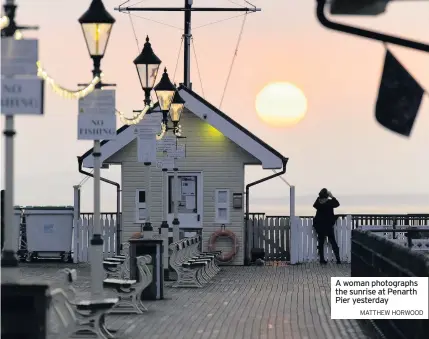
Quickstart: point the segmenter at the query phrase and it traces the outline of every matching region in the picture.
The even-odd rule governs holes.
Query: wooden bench
[[[108,278],[103,281],[103,287],[113,289],[118,293],[119,302],[108,312],[112,314],[140,314],[148,310],[143,304],[141,300],[141,295],[144,290],[152,281],[152,274],[147,265],[151,263],[152,257],[148,255],[137,257],[137,265],[139,276],[139,283],[135,280]]]
[[[201,287],[208,283],[220,270],[216,263],[215,258],[221,252],[200,252],[198,248],[201,242],[201,237],[199,236],[190,238],[186,238],[171,244],[169,247],[172,252],[170,258],[170,265],[177,273],[177,281],[172,287]]]
[[[114,256],[113,257],[104,259],[103,264],[106,274],[106,278],[110,278],[127,279],[129,278],[129,243],[125,243],[121,245],[122,250],[122,254]]]
[[[76,337],[86,337],[106,339],[112,339],[116,338],[113,332],[106,327],[105,318],[107,311],[113,307],[119,300],[119,298],[105,298],[98,300],[91,300],[79,299],[77,294],[72,285],[75,280],[77,275],[75,270],[65,269],[60,272],[65,275],[66,278],[62,288],[53,286],[50,291],[50,295],[51,301],[49,311],[49,317],[51,321],[56,321],[60,328],[58,335],[60,339],[65,339],[71,336]]]

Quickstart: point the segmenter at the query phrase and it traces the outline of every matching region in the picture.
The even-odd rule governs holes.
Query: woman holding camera
[[[340,206],[340,204],[336,198],[332,195],[333,194],[324,187],[319,193],[318,197],[313,205],[316,210],[316,214],[313,221],[313,226],[317,232],[318,242],[318,249],[320,261],[321,264],[328,264],[324,257],[324,248],[325,238],[328,237],[328,240],[331,245],[338,264],[340,264],[339,248],[334,235],[334,228],[337,218],[334,213],[334,209]]]

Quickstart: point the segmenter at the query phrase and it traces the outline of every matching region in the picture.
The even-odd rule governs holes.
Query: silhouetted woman
[[[334,227],[337,218],[334,213],[334,209],[340,206],[340,204],[336,198],[324,187],[319,193],[319,196],[316,200],[313,206],[317,211],[313,221],[313,226],[317,232],[318,240],[318,249],[320,261],[321,264],[326,264],[327,262],[324,257],[324,247],[325,239],[327,236],[338,263],[341,263],[339,254],[339,250],[334,233]]]

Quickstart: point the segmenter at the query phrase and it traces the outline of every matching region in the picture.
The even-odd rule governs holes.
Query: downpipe
[[[248,236],[247,232],[249,231],[247,226],[248,224],[249,218],[250,198],[249,194],[250,188],[251,187],[264,182],[280,176],[286,173],[286,167],[288,160],[288,158],[283,158],[282,161],[282,170],[279,172],[258,180],[250,183],[246,185],[246,206],[245,221],[246,225],[245,230],[245,239],[247,240]],[[251,259],[247,256],[248,248],[246,248],[245,265],[249,265]],[[246,245],[251,247],[251,244]]]
[[[121,189],[120,184],[111,180],[101,177],[100,176],[100,180],[106,183],[116,186],[117,193],[116,222],[116,251],[117,255],[119,255],[121,250],[121,233],[122,231],[121,226],[120,203],[120,199]],[[89,176],[93,178],[95,176],[91,173],[86,171],[82,169],[83,160],[82,158],[78,156],[78,167],[79,173]]]

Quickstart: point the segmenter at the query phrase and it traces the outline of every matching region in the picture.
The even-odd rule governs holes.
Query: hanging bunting
[[[386,50],[385,62],[375,109],[375,116],[377,121],[384,127],[401,135],[409,137],[416,119],[422,99],[424,91],[419,84],[408,72],[387,48]]]

